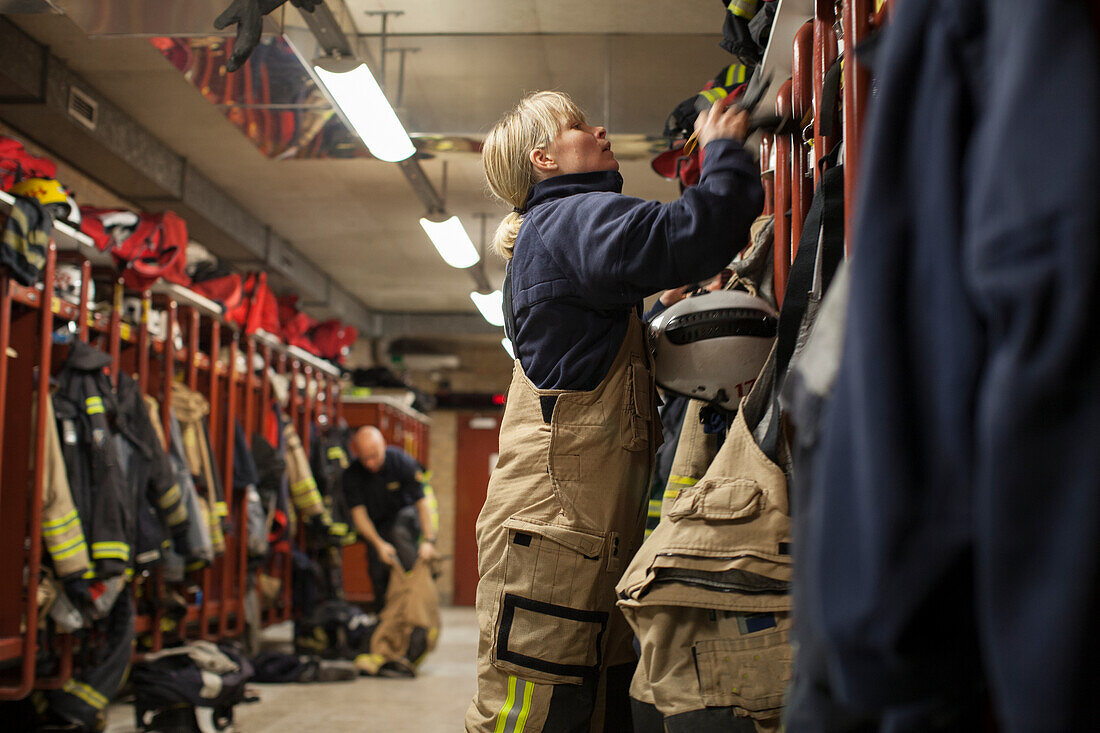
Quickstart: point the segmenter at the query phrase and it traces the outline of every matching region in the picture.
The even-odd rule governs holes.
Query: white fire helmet
[[[650,325],[650,341],[655,363],[655,379],[658,385],[671,392],[706,401],[728,410],[736,410],[742,398],[748,394],[770,353],[777,333],[778,315],[773,307],[764,300],[741,291],[723,290],[687,298],[673,305],[653,319]]]
[[[74,305],[80,306],[80,295],[82,276],[82,271],[79,266],[69,263],[58,263],[55,269],[54,278],[54,291],[62,299]],[[88,288],[88,302],[90,306],[94,302],[95,292],[94,282],[89,279]]]

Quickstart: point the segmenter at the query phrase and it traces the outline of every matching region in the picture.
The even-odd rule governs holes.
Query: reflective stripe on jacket
[[[74,341],[58,378],[58,387],[53,399],[61,443],[61,449],[73,499],[90,548],[96,576],[104,578],[122,574],[131,562],[131,539],[134,527],[133,504],[129,497],[113,435],[112,422],[118,410],[109,378],[104,370],[112,363],[109,355],[81,341]]]
[[[206,417],[209,412],[209,402],[200,394],[177,382],[172,383],[172,406],[181,428],[182,448],[199,494],[205,500],[211,541],[216,555],[225,551],[225,543],[221,517],[226,516],[228,512],[224,501],[217,468],[210,449]]]

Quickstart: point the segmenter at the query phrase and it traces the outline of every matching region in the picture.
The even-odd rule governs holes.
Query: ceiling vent
[[[91,97],[74,86],[70,88],[68,104],[68,114],[74,120],[92,132],[96,129],[98,110],[98,103]]]

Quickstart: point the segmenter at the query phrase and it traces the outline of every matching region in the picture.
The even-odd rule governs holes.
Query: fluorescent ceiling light
[[[502,291],[498,289],[489,294],[483,294],[476,291],[470,292],[470,297],[487,322],[494,326],[500,327],[504,325],[505,321],[503,313],[503,298]]]
[[[515,359],[514,351],[511,340],[506,337],[501,340],[502,345],[512,359]]]
[[[354,59],[321,58],[313,63],[318,77],[334,102],[363,141],[374,157],[389,162],[402,161],[412,156],[416,151],[405,129],[367,66]]]
[[[426,218],[421,218],[419,222],[444,260],[453,267],[462,269],[470,267],[478,262],[480,257],[470,238],[456,215],[442,222],[433,222]]]

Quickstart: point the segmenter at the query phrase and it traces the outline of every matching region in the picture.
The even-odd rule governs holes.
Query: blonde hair
[[[492,193],[505,203],[515,208],[523,207],[533,186],[538,180],[530,155],[531,150],[547,148],[563,128],[576,122],[586,122],[584,114],[568,95],[554,91],[543,91],[529,94],[489,132],[483,144],[482,159],[487,182]],[[515,241],[524,216],[514,211],[504,217],[493,238],[493,245],[504,259],[512,259]]]

